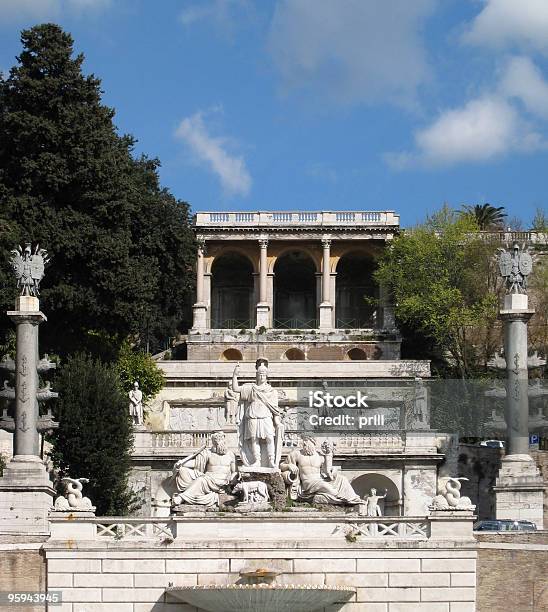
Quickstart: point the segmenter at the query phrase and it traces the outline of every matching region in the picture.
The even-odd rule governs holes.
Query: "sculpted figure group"
[[[225,394],[228,420],[234,418],[238,426],[239,449],[244,471],[249,475],[258,474],[281,474],[293,499],[321,504],[346,505],[350,506],[364,503],[348,481],[332,463],[333,447],[328,443],[323,443],[321,449],[317,448],[316,440],[310,436],[302,438],[302,447],[291,452],[285,462],[281,462],[284,427],[282,420],[282,412],[278,405],[279,394],[268,382],[268,361],[260,358],[256,363],[256,379],[254,383],[239,384],[239,365],[234,370],[233,377]],[[176,492],[171,499],[174,505],[187,504],[203,506],[207,508],[219,507],[219,494],[226,492],[243,495],[243,503],[263,503],[268,501],[268,491],[265,483],[260,481],[242,481],[235,454],[227,448],[224,432],[212,433],[210,449],[204,446],[197,452],[178,461],[174,467],[173,476]]]

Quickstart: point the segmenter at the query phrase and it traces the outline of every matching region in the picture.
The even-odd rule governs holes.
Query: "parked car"
[[[480,446],[488,447],[493,448],[505,448],[505,442],[500,440],[484,440],[479,443]]]
[[[477,521],[474,525],[474,531],[533,531],[537,530],[536,524],[530,521],[524,520],[504,520],[483,520]]]

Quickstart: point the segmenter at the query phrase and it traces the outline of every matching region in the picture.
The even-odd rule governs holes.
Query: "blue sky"
[[[447,202],[452,205],[489,202],[522,219],[527,227],[537,208],[547,209],[548,113],[548,0],[162,0],[0,0],[0,69],[10,69],[20,48],[19,30],[44,21],[56,21],[74,36],[76,50],[86,55],[84,69],[102,78],[105,103],[115,108],[118,130],[138,138],[137,151],[160,158],[162,183],[196,210],[339,209],[377,210],[393,209],[401,213],[403,225],[412,225]]]

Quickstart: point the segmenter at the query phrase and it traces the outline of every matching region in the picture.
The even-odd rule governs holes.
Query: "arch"
[[[230,244],[226,246],[222,245],[213,247],[211,249],[211,253],[206,253],[204,260],[204,273],[209,274],[213,273],[213,268],[218,260],[228,255],[237,254],[248,260],[254,274],[259,272],[258,267],[258,260],[256,260],[250,256],[249,252],[237,245]]]
[[[384,516],[400,516],[402,500],[398,487],[393,480],[383,474],[375,473],[367,473],[359,476],[352,480],[352,486],[358,495],[363,498],[368,496],[372,488],[377,489],[377,494],[384,495],[385,488],[387,490],[385,499],[379,500],[379,505]]]
[[[370,328],[375,326],[376,320],[376,306],[367,302],[365,298],[378,298],[378,288],[373,276],[376,267],[374,259],[368,254],[362,251],[351,251],[344,254],[338,261],[336,270],[337,274],[336,281],[336,314],[337,318],[336,327],[341,328]]]
[[[305,328],[317,328],[317,301],[316,266],[311,256],[305,251],[292,248],[277,258],[274,267],[274,327],[294,329]]]
[[[277,262],[289,253],[297,251],[309,257],[312,262],[313,262],[316,272],[320,272],[322,263],[321,258],[318,253],[308,247],[309,246],[299,244],[298,250],[293,246],[283,246],[269,257],[268,266],[268,273],[274,273]]]
[[[224,351],[221,356],[221,359],[225,361],[239,361],[243,360],[242,352],[237,349],[233,348],[229,348]]]
[[[291,361],[296,360],[304,360],[306,359],[305,354],[301,349],[295,348],[289,348],[284,354],[284,358]]]
[[[253,327],[253,293],[254,289],[253,266],[249,258],[237,251],[231,250],[217,256],[213,262],[211,269],[211,327],[215,329],[247,329]]]
[[[354,347],[349,350],[346,354],[345,358],[351,360],[365,360],[367,359],[367,355],[364,349],[356,347]]]

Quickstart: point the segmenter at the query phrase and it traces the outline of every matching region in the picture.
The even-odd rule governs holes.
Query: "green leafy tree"
[[[475,221],[479,229],[482,230],[498,229],[502,227],[504,219],[507,215],[503,206],[495,207],[488,203],[481,205],[463,205],[462,214],[471,216]]]
[[[481,366],[485,367],[494,346],[498,346],[499,338],[492,337],[495,326],[500,285],[493,260],[495,246],[477,238],[477,224],[468,216],[460,215],[445,206],[439,213],[428,219],[426,223],[397,236],[381,257],[376,275],[378,282],[386,286],[395,299],[395,313],[400,324],[412,334],[426,338],[426,345],[443,364],[447,375],[455,375],[464,378],[477,374]]]
[[[134,495],[128,487],[128,479],[131,465],[132,429],[126,398],[121,392],[116,368],[104,364],[88,355],[78,354],[69,358],[61,368],[55,382],[55,387],[59,394],[56,410],[59,426],[49,438],[53,445],[52,458],[55,466],[59,468],[61,477],[65,475],[75,478],[87,477],[90,481],[85,490],[97,509],[99,515],[126,515],[133,509]]]
[[[132,387],[134,382],[137,381],[143,394],[143,402],[147,402],[150,399],[154,398],[161,389],[164,381],[162,372],[150,355],[141,351],[132,349],[129,342],[125,342],[122,346],[117,362],[117,369],[123,391],[128,392]]]
[[[532,222],[532,230],[537,232],[548,233],[548,214],[541,208],[537,208]]]
[[[6,79],[0,79],[0,198],[5,229],[0,222],[0,259],[5,267],[9,251],[19,239],[39,242],[52,256],[52,263],[42,284],[41,306],[48,316],[48,325],[41,331],[42,349],[63,355],[83,348],[113,359],[122,340],[130,335],[154,346],[183,326],[187,314],[192,281],[193,241],[188,204],[176,199],[158,184],[158,160],[132,157],[134,138],[118,135],[113,122],[114,111],[101,103],[100,79],[82,74],[83,55],[73,56],[73,39],[56,24],[43,24],[21,32],[23,49]],[[0,308],[3,313],[13,298],[11,288],[0,291]]]

